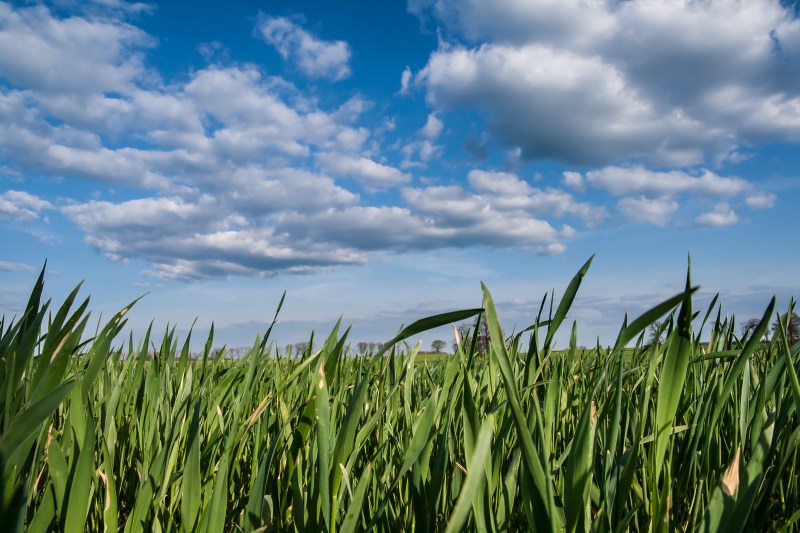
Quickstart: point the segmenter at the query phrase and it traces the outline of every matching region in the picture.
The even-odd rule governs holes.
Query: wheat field
[[[380,352],[366,357],[351,353],[347,331],[338,324],[316,350],[282,359],[267,330],[244,357],[232,360],[213,348],[213,327],[201,357],[190,356],[190,338],[178,339],[173,328],[157,338],[149,330],[143,339],[119,338],[134,302],[94,332],[79,285],[59,307],[43,300],[44,270],[35,285],[23,315],[0,321],[0,449],[3,463],[1,524],[17,530],[42,531],[406,531],[726,531],[797,530],[800,511],[798,479],[800,430],[799,343],[790,347],[785,322],[765,341],[772,320],[783,316],[772,299],[757,326],[744,338],[737,337],[733,319],[726,318],[715,298],[708,308],[695,311],[690,274],[684,290],[637,317],[624,320],[614,346],[577,349],[577,324],[569,319],[569,309],[592,262],[588,260],[557,301],[545,300],[530,327],[506,337],[490,293],[484,285],[482,306],[424,318],[401,330]],[[487,324],[492,344],[486,353],[477,352],[474,331],[460,339],[455,355],[419,362],[407,339],[423,331],[476,317]],[[660,341],[647,342],[646,330],[658,320]],[[568,349],[553,349],[558,331],[571,341]]]

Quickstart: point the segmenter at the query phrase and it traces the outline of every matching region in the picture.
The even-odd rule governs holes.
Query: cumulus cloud
[[[425,167],[429,161],[440,157],[443,152],[443,146],[434,143],[428,139],[422,139],[409,142],[402,147],[403,159],[401,163],[401,168],[418,168]]]
[[[636,198],[624,198],[618,201],[617,208],[628,220],[638,222],[652,224],[658,226],[665,226],[669,224],[673,215],[678,209],[678,203],[673,200],[665,198],[651,199],[644,197]]]
[[[715,227],[722,227],[734,224],[738,222],[738,217],[729,204],[722,202],[715,206],[713,211],[702,214],[695,219],[696,224],[700,226]]]
[[[422,73],[403,72],[401,94],[422,85],[435,109],[387,152],[381,147],[395,120],[373,130],[363,125],[372,103],[357,95],[333,104],[253,65],[221,61],[165,81],[144,62],[157,40],[124,20],[124,10],[115,8],[97,16],[59,16],[45,6],[19,7],[0,3],[0,156],[5,167],[19,177],[34,173],[56,180],[81,180],[126,189],[122,200],[63,199],[58,202],[60,214],[82,232],[86,243],[113,261],[144,260],[151,274],[168,280],[297,272],[365,262],[373,251],[405,252],[448,247],[524,247],[538,254],[560,254],[581,225],[592,229],[610,217],[606,208],[575,196],[591,186],[621,197],[616,208],[632,221],[666,225],[678,209],[678,195],[699,194],[730,201],[742,194],[749,208],[769,207],[775,200],[739,178],[720,176],[710,171],[654,171],[617,158],[635,157],[636,161],[692,162],[723,145],[727,155],[741,139],[725,125],[742,119],[743,132],[769,134],[770,123],[744,120],[753,111],[735,106],[736,93],[710,92],[698,81],[692,108],[678,86],[676,96],[639,82],[638,62],[617,61],[618,14],[597,3],[590,18],[580,3],[549,3],[554,17],[578,17],[578,31],[542,31],[533,43],[529,32],[500,31],[509,23],[502,10],[518,10],[519,20],[535,23],[535,3],[502,2],[475,18],[468,5],[437,3],[431,11],[462,44],[450,43],[447,31]],[[597,170],[564,173],[562,188],[496,170],[457,170],[416,187],[411,169],[425,166],[443,155],[441,108],[478,107],[489,120],[473,152],[487,155],[496,134],[513,163],[521,156],[576,161],[615,161]],[[350,75],[350,49],[345,42],[321,40],[288,18],[260,17],[256,30],[300,71],[310,76],[338,80]],[[25,223],[35,221],[57,207],[31,193],[20,190],[0,193],[0,219]],[[768,77],[761,90],[780,124],[791,130],[793,118],[784,108],[796,96],[780,81]],[[702,99],[710,94],[728,103],[713,122],[705,111],[717,104]],[[776,34],[791,54],[795,29],[782,25]],[[743,82],[739,96],[748,97],[754,86]],[[710,214],[722,219],[730,213],[720,207]],[[783,95],[770,101],[770,84]],[[372,195],[357,195],[354,181]],[[594,15],[606,21],[601,28]]]
[[[491,2],[447,0],[417,1],[409,2],[409,10],[419,16],[431,15],[451,31],[473,41],[493,40],[515,43],[529,42],[532,34],[545,42],[576,43],[588,46],[613,31],[614,19],[608,14],[605,2],[582,2],[570,0],[539,0],[535,1],[501,0]]]
[[[205,196],[192,203],[176,197],[148,198],[116,203],[94,201],[62,208],[62,213],[85,231],[87,243],[104,252],[110,260],[124,261],[129,257],[139,257],[155,265],[157,276],[168,279],[189,279],[226,276],[233,274],[256,275],[272,274],[284,270],[363,262],[363,254],[320,243],[290,238],[269,226],[250,226],[247,219],[233,215],[216,199]]]
[[[436,195],[437,191],[424,191],[410,190],[405,192],[412,207],[354,207],[349,209],[321,212],[309,216],[293,213],[288,214],[280,220],[279,227],[286,228],[293,234],[312,241],[335,242],[343,246],[366,250],[382,250],[404,251],[434,249],[444,247],[488,246],[495,248],[514,246],[532,246],[538,249],[560,241],[560,235],[548,222],[520,214],[506,214],[490,211],[467,217],[459,217],[459,213],[464,207],[457,198],[436,213],[425,206],[431,194]]]
[[[137,80],[145,75],[140,49],[154,46],[155,40],[139,29],[128,24],[100,18],[90,19],[75,16],[64,19],[54,18],[46,7],[40,6],[18,9],[4,3],[0,7],[0,74],[14,84],[46,92],[60,92],[65,90],[84,95],[100,91],[126,91]]]
[[[266,169],[259,166],[232,169],[225,182],[209,185],[208,190],[213,191],[216,197],[225,199],[231,210],[249,217],[263,216],[286,210],[309,211],[354,205],[360,202],[359,196],[342,187],[338,186],[332,178],[298,168],[274,168]]]
[[[717,196],[733,196],[749,190],[752,186],[749,182],[737,177],[722,177],[708,170],[702,170],[697,176],[679,170],[667,171],[653,171],[640,166],[632,167],[607,167],[587,172],[585,176],[585,182],[595,187],[605,189],[615,195],[621,195],[635,193],[659,196],[671,196],[682,193],[693,193]],[[569,179],[576,183],[581,183],[574,173],[565,173],[565,179]]]
[[[577,172],[569,171],[563,172],[563,183],[568,187],[577,191],[584,191],[584,182],[583,175]]]
[[[51,145],[46,151],[45,160],[48,167],[53,170],[83,177],[88,179],[118,184],[137,185],[145,188],[158,189],[168,189],[171,185],[171,181],[163,176],[149,170],[137,156],[137,150],[112,150],[105,148],[101,148],[93,150],[82,149],[60,145]]]
[[[410,176],[391,166],[378,163],[368,158],[332,152],[321,152],[314,155],[323,169],[330,173],[340,177],[351,178],[360,181],[369,187],[389,187],[403,184],[411,180]]]
[[[426,123],[419,132],[421,136],[431,140],[436,140],[441,133],[444,126],[443,122],[436,116],[436,113],[432,113],[428,115]]]
[[[416,77],[435,109],[472,108],[482,111],[493,134],[508,146],[519,146],[527,159],[554,159],[573,164],[608,165],[634,158],[659,165],[684,166],[721,158],[738,147],[777,140],[800,141],[800,70],[786,66],[797,62],[800,28],[794,11],[775,0],[747,2],[597,2],[540,0],[535,2],[438,0],[414,3],[410,10],[435,20],[444,29],[442,43]]]
[[[513,174],[502,172],[471,170],[468,175],[468,180],[473,189],[479,194],[491,201],[492,205],[500,208],[523,209],[538,215],[550,214],[559,217],[566,215],[570,215],[580,218],[587,227],[595,227],[604,221],[608,216],[607,210],[603,207],[577,201],[566,191],[550,187],[543,190],[533,187]]]
[[[756,194],[746,197],[746,205],[752,209],[763,209],[775,207],[774,206],[776,199],[776,195],[772,193],[768,193],[764,194]]]
[[[39,219],[41,210],[51,209],[54,207],[47,201],[42,199],[37,196],[24,191],[9,190],[0,195],[0,220],[7,219],[18,222],[31,222]]]
[[[401,190],[405,206],[364,206],[356,195],[338,187],[330,178],[297,169],[267,172],[254,167],[233,172],[231,188],[220,187],[213,193],[191,198],[168,196],[119,202],[95,201],[62,207],[62,214],[83,230],[86,242],[115,262],[136,256],[153,265],[152,275],[168,279],[190,279],[236,275],[267,275],[283,271],[305,271],[337,265],[363,263],[368,252],[383,250],[402,252],[451,247],[527,247],[537,254],[559,254],[576,231],[567,223],[559,231],[545,219],[549,216],[577,218],[590,225],[608,216],[603,208],[574,201],[569,194],[553,189],[543,191],[533,188],[512,174],[474,170],[469,176],[470,190],[459,186],[407,187]],[[327,194],[318,193],[326,186]]]
[[[42,170],[97,181],[171,191],[176,180],[203,181],[208,174],[215,175],[229,164],[244,166],[264,162],[265,154],[301,159],[311,153],[311,146],[349,150],[360,149],[370,134],[363,128],[354,128],[349,124],[369,105],[359,98],[352,98],[333,111],[327,112],[303,102],[289,103],[295,89],[287,84],[266,78],[252,66],[221,68],[212,66],[195,72],[183,87],[136,88],[112,98],[100,93],[88,97],[90,102],[99,102],[86,117],[84,98],[74,93],[53,94],[0,88],[0,153],[25,169]],[[138,137],[136,146],[107,147],[98,132],[118,137],[123,132]],[[149,145],[141,146],[141,140],[149,141]]]
[[[342,40],[330,41],[321,40],[310,33],[297,24],[285,17],[272,17],[261,15],[256,26],[266,42],[275,47],[284,59],[293,61],[301,72],[311,77],[320,78],[325,78],[337,81],[348,77],[351,73],[349,62],[351,54],[349,45]]]
[[[477,170],[473,170],[468,175],[471,191],[458,186],[437,186],[422,188],[405,188],[402,195],[412,209],[448,227],[461,227],[468,233],[470,227],[493,227],[498,229],[498,234],[493,237],[499,242],[513,235],[521,243],[531,244],[522,234],[530,230],[534,236],[553,238],[557,235],[551,227],[545,232],[540,225],[547,216],[563,217],[568,216],[576,217],[588,226],[593,227],[608,216],[604,208],[585,203],[577,202],[566,192],[551,188],[543,191],[530,186],[513,174]],[[561,233],[561,237],[572,236]],[[506,224],[507,228],[499,231]]]
[[[757,193],[753,184],[738,177],[724,177],[706,169],[695,172],[686,172],[678,170],[656,171],[639,166],[622,167],[610,166],[587,172],[583,174],[570,171],[563,173],[563,183],[575,190],[582,190],[586,185],[605,190],[616,196],[627,196],[618,201],[617,208],[629,220],[663,226],[668,225],[680,205],[674,199],[682,196],[700,196],[730,198],[746,195],[745,203],[752,209],[768,208],[774,206],[775,194]],[[704,226],[722,226],[737,223],[738,218],[726,202],[721,202],[713,212],[703,214],[696,218],[696,224]]]

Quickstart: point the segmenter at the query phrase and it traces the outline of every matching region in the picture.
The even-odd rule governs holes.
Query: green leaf
[[[488,289],[482,284],[487,323],[489,330],[492,347],[499,364],[509,403],[512,409],[525,467],[524,473],[533,492],[525,494],[530,500],[535,521],[535,527],[541,531],[557,531],[559,526],[559,519],[554,501],[552,482],[549,475],[544,468],[542,459],[538,455],[529,430],[526,417],[522,410],[515,380],[510,361],[503,341],[504,337],[499,322],[494,303]]]
[[[472,508],[474,500],[478,498],[486,477],[486,473],[483,467],[489,455],[492,441],[494,421],[493,415],[488,415],[481,426],[473,453],[468,460],[470,467],[456,503],[446,526],[445,533],[451,533],[462,530]],[[475,517],[476,521],[483,520],[483,517]]]
[[[656,443],[653,466],[654,470],[654,481],[657,485],[677,408],[682,394],[693,346],[691,329],[692,313],[691,297],[692,295],[690,265],[687,274],[684,296],[677,322],[677,329],[672,333],[662,366],[656,404]]]
[[[685,300],[686,296],[686,292],[684,291],[664,301],[650,309],[641,315],[622,330],[615,344],[615,350],[620,350],[626,346],[629,342],[635,338],[651,324],[672,310]],[[691,289],[692,295],[700,287],[695,287]]]
[[[567,532],[583,532],[588,531],[591,518],[590,509],[590,488],[592,480],[592,462],[594,458],[594,448],[596,424],[596,406],[590,397],[577,425],[566,469],[564,493],[564,508]]]
[[[470,318],[482,312],[483,309],[478,308],[449,312],[431,316],[416,321],[404,329],[390,341],[384,344],[383,348],[373,357],[376,359],[383,355],[397,343],[408,338],[423,332]]]
[[[95,426],[91,412],[87,408],[85,431],[70,482],[67,500],[66,513],[64,524],[64,531],[81,531],[85,527],[93,485],[95,441]]]
[[[357,530],[358,520],[362,510],[364,499],[372,479],[372,468],[368,464],[357,485],[344,519],[339,529],[340,533],[352,533]]]
[[[48,420],[63,400],[70,392],[75,383],[75,378],[71,378],[47,394],[39,400],[25,408],[15,417],[6,433],[0,439],[0,447],[10,460],[6,465],[6,471],[16,466],[16,462],[11,461],[19,456],[27,454],[26,450],[31,444],[41,428],[42,424]]]
[[[544,343],[545,351],[550,345],[551,340],[565,318],[572,304],[583,279],[585,276],[595,257],[594,253],[585,263],[572,279],[564,293],[555,314],[550,321]]]
[[[318,379],[316,395],[317,451],[319,482],[318,488],[322,509],[323,518],[328,530],[332,530],[331,513],[330,476],[330,416],[329,395],[325,372],[325,366],[322,362],[318,369],[316,379]]]
[[[181,486],[181,520],[184,531],[189,532],[195,531],[197,524],[201,503],[201,475],[200,452],[201,443],[200,428],[200,403],[198,399],[194,406],[186,443],[186,458],[184,463],[183,478]]]

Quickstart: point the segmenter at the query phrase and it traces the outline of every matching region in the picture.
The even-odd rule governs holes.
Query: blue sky
[[[800,24],[796,6],[776,0],[722,1],[411,0],[407,2],[198,2],[126,3],[119,0],[0,3],[0,312],[17,315],[45,257],[48,261],[47,294],[58,300],[82,279],[96,315],[108,315],[147,291],[129,319],[136,336],[154,319],[157,329],[176,322],[183,333],[196,317],[201,336],[214,321],[219,343],[248,345],[267,324],[284,289],[288,296],[275,333],[280,343],[303,341],[313,328],[325,335],[340,316],[354,326],[353,341],[386,341],[399,327],[425,315],[480,305],[480,280],[489,285],[507,329],[529,325],[546,291],[560,293],[589,255],[598,254],[573,308],[581,343],[612,342],[625,311],[636,313],[681,289],[690,251],[701,304],[720,292],[724,312],[742,320],[760,315],[774,293],[783,308],[797,291],[800,110]],[[440,331],[421,337],[426,344],[449,333]]]

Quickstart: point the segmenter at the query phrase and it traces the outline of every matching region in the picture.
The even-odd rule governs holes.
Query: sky
[[[197,345],[214,322],[216,345],[247,346],[267,327],[285,290],[286,300],[273,334],[280,345],[326,336],[338,319],[353,327],[351,341],[385,342],[402,325],[431,314],[481,306],[481,280],[490,288],[507,332],[531,325],[544,295],[554,290],[556,301],[583,262],[597,253],[570,313],[581,344],[612,343],[626,312],[635,315],[682,289],[690,253],[699,307],[719,292],[723,315],[759,318],[774,294],[781,310],[798,291],[800,171],[800,13],[797,3],[775,0],[421,0],[374,2],[277,1],[128,3],[121,0],[0,3],[0,313],[11,318],[21,312],[37,274],[47,259],[46,295],[58,302],[81,280],[95,320],[107,317],[144,294],[129,315],[131,332],[138,338],[152,321],[157,332],[174,325],[183,337],[194,321]],[[453,339],[445,328],[419,337],[426,349],[434,338]]]

